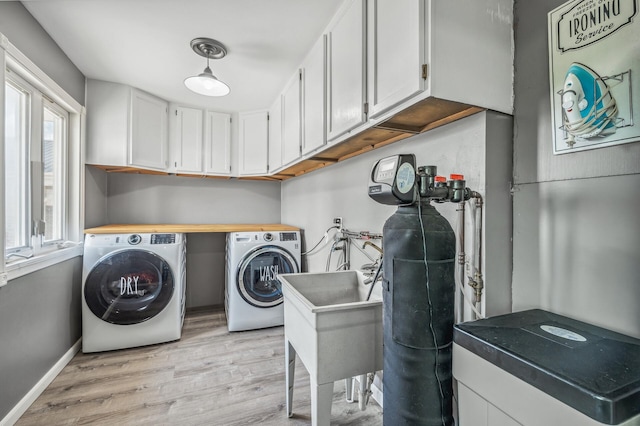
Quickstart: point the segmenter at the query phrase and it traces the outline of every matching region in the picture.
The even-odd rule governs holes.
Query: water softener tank
[[[383,233],[383,284],[384,368],[383,379],[384,407],[383,418],[385,426],[416,425],[453,425],[452,408],[452,351],[455,285],[454,278],[455,248],[455,234],[447,220],[427,201],[420,201],[411,205],[398,207],[397,211],[385,223]]]

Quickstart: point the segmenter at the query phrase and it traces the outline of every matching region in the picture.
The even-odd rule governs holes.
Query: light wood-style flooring
[[[285,402],[284,336],[282,327],[231,333],[227,331],[224,311],[219,308],[187,312],[182,338],[176,342],[95,354],[77,354],[21,418],[16,425],[202,425],[229,426],[252,425],[295,426],[311,424],[309,375],[298,358],[297,365],[292,418],[287,418]],[[357,403],[346,403],[343,381],[335,383],[331,425],[382,425],[382,410],[372,399],[365,411],[360,411]]]

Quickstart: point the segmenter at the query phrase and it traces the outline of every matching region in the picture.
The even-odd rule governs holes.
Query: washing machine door
[[[291,254],[285,248],[274,246],[262,246],[246,254],[240,263],[238,270],[237,283],[239,293],[246,302],[255,307],[267,308],[279,305],[283,302],[281,283],[276,276],[281,273],[298,273],[299,269],[297,262]]]
[[[107,322],[123,325],[129,325],[143,322],[159,314],[170,303],[174,290],[174,279],[170,266],[163,258],[152,252],[138,249],[130,249],[111,253],[99,260],[87,276],[84,287],[84,298],[90,310],[98,317]]]

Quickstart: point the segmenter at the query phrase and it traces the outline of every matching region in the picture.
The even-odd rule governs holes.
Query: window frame
[[[53,241],[49,244],[40,244],[40,249],[33,252],[30,258],[6,259],[5,241],[5,180],[4,165],[0,174],[0,239],[4,242],[0,247],[0,255],[3,260],[0,264],[0,288],[13,279],[82,255],[83,251],[84,205],[84,146],[86,115],[85,108],[68,94],[53,80],[13,45],[0,32],[0,77],[4,83],[8,74],[7,69],[30,85],[46,99],[52,101],[68,113],[66,129],[68,138],[65,158],[66,164],[66,181],[64,185],[65,233],[64,240]],[[0,141],[4,147],[5,128],[4,123],[5,85],[1,84],[0,91]],[[4,149],[0,149],[0,162],[5,163]],[[42,135],[32,135],[42,147]],[[43,109],[41,104],[39,115],[36,119],[42,121]],[[30,205],[30,213],[35,209]]]

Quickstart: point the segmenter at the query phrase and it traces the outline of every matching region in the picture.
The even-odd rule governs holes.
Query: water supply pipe
[[[456,315],[456,323],[462,322],[464,319],[464,303],[465,297],[463,285],[464,269],[466,255],[465,254],[465,201],[458,203],[457,212],[457,227],[456,232],[457,250],[456,248],[457,256],[457,260],[455,276],[456,286],[460,292],[458,307]]]
[[[472,191],[470,195],[475,201],[474,237],[473,252],[473,259],[471,265],[470,275],[468,277],[469,285],[474,291],[474,303],[472,306],[476,319],[484,317],[481,313],[482,309],[482,296],[484,287],[484,283],[482,273],[482,217],[483,198],[479,193]]]

